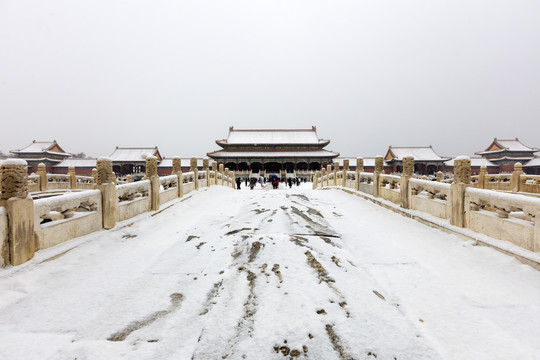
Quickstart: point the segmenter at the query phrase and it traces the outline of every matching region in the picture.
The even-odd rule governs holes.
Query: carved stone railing
[[[30,193],[40,191],[40,176],[35,174],[33,174],[28,176],[28,190]]]
[[[479,176],[470,176],[470,159],[466,157],[455,158],[455,175],[450,185],[444,180],[442,172],[437,174],[437,181],[430,181],[426,179],[419,179],[413,174],[414,160],[410,156],[401,176],[383,174],[380,159],[378,169],[373,173],[341,171],[335,172],[329,167],[316,174],[313,189],[335,186],[334,178],[345,178],[342,187],[370,195],[370,199],[380,198],[401,206],[401,208],[415,210],[448,221],[451,226],[470,229],[477,233],[483,234],[497,239],[509,241],[530,251],[540,252],[540,197],[535,193],[540,185],[540,176],[523,174],[521,166],[516,164],[513,174],[487,174],[485,167]],[[476,188],[477,186],[490,187],[490,184],[497,184],[499,191]],[[363,163],[359,158],[357,169],[363,169]],[[478,182],[471,184],[471,178]]]
[[[379,196],[384,199],[392,202],[400,205],[401,200],[400,189],[400,176],[380,174],[379,179]]]
[[[100,190],[89,190],[34,201],[34,228],[37,239],[36,244],[38,245],[35,250],[44,249],[56,245],[72,238],[85,235],[102,229],[101,194]]]
[[[117,201],[117,221],[123,221],[143,213],[150,211],[151,203],[150,196],[151,188],[151,184],[150,180],[143,180],[133,183],[122,184],[116,186]]]
[[[482,233],[497,239],[509,241],[528,250],[540,252],[540,199],[517,195],[477,189],[469,188],[465,192],[465,219],[466,227],[474,231]]]
[[[450,184],[425,180],[411,178],[409,181],[409,193],[410,209],[422,211],[443,219],[449,219],[451,214],[449,209],[450,189],[451,188]]]

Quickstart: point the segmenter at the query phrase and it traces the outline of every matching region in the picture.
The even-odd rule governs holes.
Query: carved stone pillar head
[[[332,171],[332,165],[328,164],[330,165],[327,165],[327,173],[331,173]]]
[[[172,160],[172,173],[175,174],[179,172],[181,172],[181,158],[177,157],[174,157]]]
[[[45,172],[46,170],[46,165],[43,163],[39,163],[38,166],[38,171],[42,171]]]
[[[27,197],[28,193],[28,184],[27,163],[25,160],[17,159],[8,159],[1,163],[0,167],[2,175],[1,180],[1,195],[0,199],[5,200],[12,198],[18,198],[23,199]]]
[[[209,160],[210,159],[206,158],[204,159],[203,160],[203,170],[205,171],[209,170]]]
[[[440,171],[438,171],[437,174],[436,181],[439,182],[443,181],[444,179],[443,173]]]
[[[197,158],[193,157],[190,160],[190,171],[195,171],[197,168]]]
[[[344,160],[343,161],[343,170],[348,171],[349,171],[349,161],[350,160],[346,159]]]
[[[321,176],[325,176],[326,172],[326,169],[325,168],[321,168]]]
[[[339,163],[340,162],[334,162],[334,171],[339,171],[340,166]]]
[[[480,168],[480,174],[487,174],[487,167],[486,165],[482,165]]]
[[[224,170],[224,174],[227,176],[229,176],[230,170],[229,168],[225,168]]]
[[[375,172],[383,172],[384,166],[383,157],[381,156],[376,156],[375,161]]]
[[[97,161],[97,184],[100,185],[105,184],[114,183],[113,174],[112,160],[109,158],[99,158]]]
[[[152,176],[157,176],[157,158],[154,156],[148,156],[146,159],[146,176],[149,180]]]
[[[219,172],[222,173],[223,173],[224,169],[224,165],[225,164],[221,163],[219,165]]]
[[[519,162],[518,162],[514,164],[514,170],[512,171],[516,172],[523,173],[523,167],[521,163]]]
[[[454,183],[458,183],[471,184],[471,161],[469,157],[465,156],[461,156],[454,159]]]
[[[364,172],[364,159],[362,157],[358,157],[356,160],[356,169],[361,172]]]
[[[218,170],[218,164],[217,162],[213,162],[212,165],[212,171],[214,171],[214,172]]]
[[[74,166],[69,166],[68,169],[68,173],[75,173],[75,169]]]
[[[408,176],[412,176],[414,172],[414,157],[410,156],[407,156],[403,158],[403,175]]]

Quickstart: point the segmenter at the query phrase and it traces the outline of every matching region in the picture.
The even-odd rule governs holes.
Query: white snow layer
[[[34,259],[23,265],[0,270],[0,359],[283,359],[293,357],[330,360],[338,359],[535,359],[540,351],[540,273],[509,256],[415,222],[365,200],[339,191],[311,191],[308,184],[301,187],[238,191],[218,186],[207,188],[162,206],[161,212],[147,213],[118,224],[116,228],[76,239],[37,253]]]

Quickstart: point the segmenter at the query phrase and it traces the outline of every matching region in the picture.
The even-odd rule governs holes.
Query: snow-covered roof
[[[499,165],[494,164],[485,158],[477,157],[472,157],[470,158],[471,162],[471,167],[480,167],[485,165],[487,167],[496,167]],[[454,161],[458,158],[455,158],[445,162],[445,166],[452,167],[454,166]]]
[[[335,157],[339,155],[339,153],[337,153],[325,150],[301,151],[255,151],[251,152],[247,151],[233,151],[221,150],[216,152],[208,153],[208,157],[223,158],[260,158],[301,157]]]
[[[59,155],[69,156],[72,154],[67,153],[57,144],[56,140],[50,141],[38,141],[34,140],[32,143],[24,148],[10,151],[11,153],[18,154],[26,154],[45,153],[49,153]]]
[[[522,166],[527,167],[540,167],[540,157],[536,157],[538,158],[534,158],[526,163],[526,164]]]
[[[390,146],[387,153],[385,157],[385,161],[390,161],[395,160],[402,161],[404,157],[413,156],[415,161],[445,161],[449,158],[443,158],[437,154],[435,152],[431,146],[425,147],[396,147]]]
[[[96,166],[96,159],[94,158],[69,158],[64,160],[58,164],[57,164],[52,167],[61,168],[67,168],[71,166],[75,167],[76,168],[95,168]]]
[[[228,138],[225,140],[218,141],[218,143],[229,144],[319,144],[329,142],[326,140],[322,140],[317,137],[316,127],[312,127],[311,129],[234,129],[232,126],[229,130]]]
[[[159,155],[159,151],[157,147],[147,148],[126,148],[116,147],[115,151],[108,157],[114,162],[144,162],[148,156],[157,156],[159,162],[161,160],[161,156]]]
[[[166,158],[161,161],[161,162],[158,167],[161,168],[172,168],[173,160],[172,158]],[[181,158],[181,167],[187,168],[191,166],[191,158]],[[202,169],[203,165],[203,158],[197,158],[197,167]],[[209,160],[209,167],[213,166],[211,165],[214,161],[210,159]]]
[[[483,151],[475,153],[479,155],[488,154],[502,152],[506,151],[507,152],[535,152],[540,150],[540,149],[536,148],[531,148],[523,144],[518,138],[512,139],[499,139],[495,138],[491,144]]]

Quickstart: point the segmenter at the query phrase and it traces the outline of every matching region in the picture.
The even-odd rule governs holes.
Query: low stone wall
[[[74,172],[67,175],[47,175],[41,166],[39,174],[28,177],[26,162],[21,160],[11,160],[3,162],[1,166],[2,173],[9,174],[1,179],[0,200],[0,266],[21,264],[31,259],[35,251],[53,246],[74,238],[100,230],[114,228],[117,222],[126,220],[146,212],[158,210],[161,205],[198,189],[216,183],[208,179],[219,179],[217,184],[234,187],[233,174],[223,170],[222,164],[219,170],[209,170],[207,162],[203,171],[195,170],[182,174],[179,162],[173,158],[173,175],[157,177],[157,163],[155,157],[147,157],[146,179],[138,182],[116,185],[111,159],[103,158],[97,160],[97,168],[92,177],[74,176]],[[28,190],[39,188],[43,198],[29,199]],[[90,186],[96,189],[90,190],[73,190]],[[55,188],[65,188],[70,190],[55,192]]]
[[[81,192],[68,194],[34,201],[34,229],[36,242],[35,247],[36,250],[48,248],[73,238],[85,235],[102,229],[101,191],[97,190],[90,190]]]
[[[476,184],[471,184],[470,159],[465,157],[455,158],[455,176],[452,184],[443,183],[441,174],[437,177],[437,181],[428,181],[424,179],[418,179],[413,175],[414,160],[410,157],[404,159],[404,173],[400,176],[382,174],[382,157],[377,157],[375,173],[364,173],[361,160],[357,164],[357,173],[344,171],[342,176],[330,167],[315,174],[314,189],[330,186],[340,186],[368,194],[376,198],[380,198],[399,205],[405,209],[416,210],[447,221],[451,225],[468,229],[495,239],[507,241],[532,252],[540,252],[540,199],[534,194],[527,194],[522,191],[533,189],[540,178],[523,174],[518,163],[513,174],[497,175],[499,191],[484,189],[479,187],[489,188],[492,183],[486,172],[480,174]],[[511,182],[503,182],[502,178],[512,178]]]
[[[150,193],[151,189],[151,185],[150,180],[145,180],[137,182],[119,185],[116,186],[117,196],[118,200],[117,221],[123,221],[146,212],[150,211],[151,207]]]

